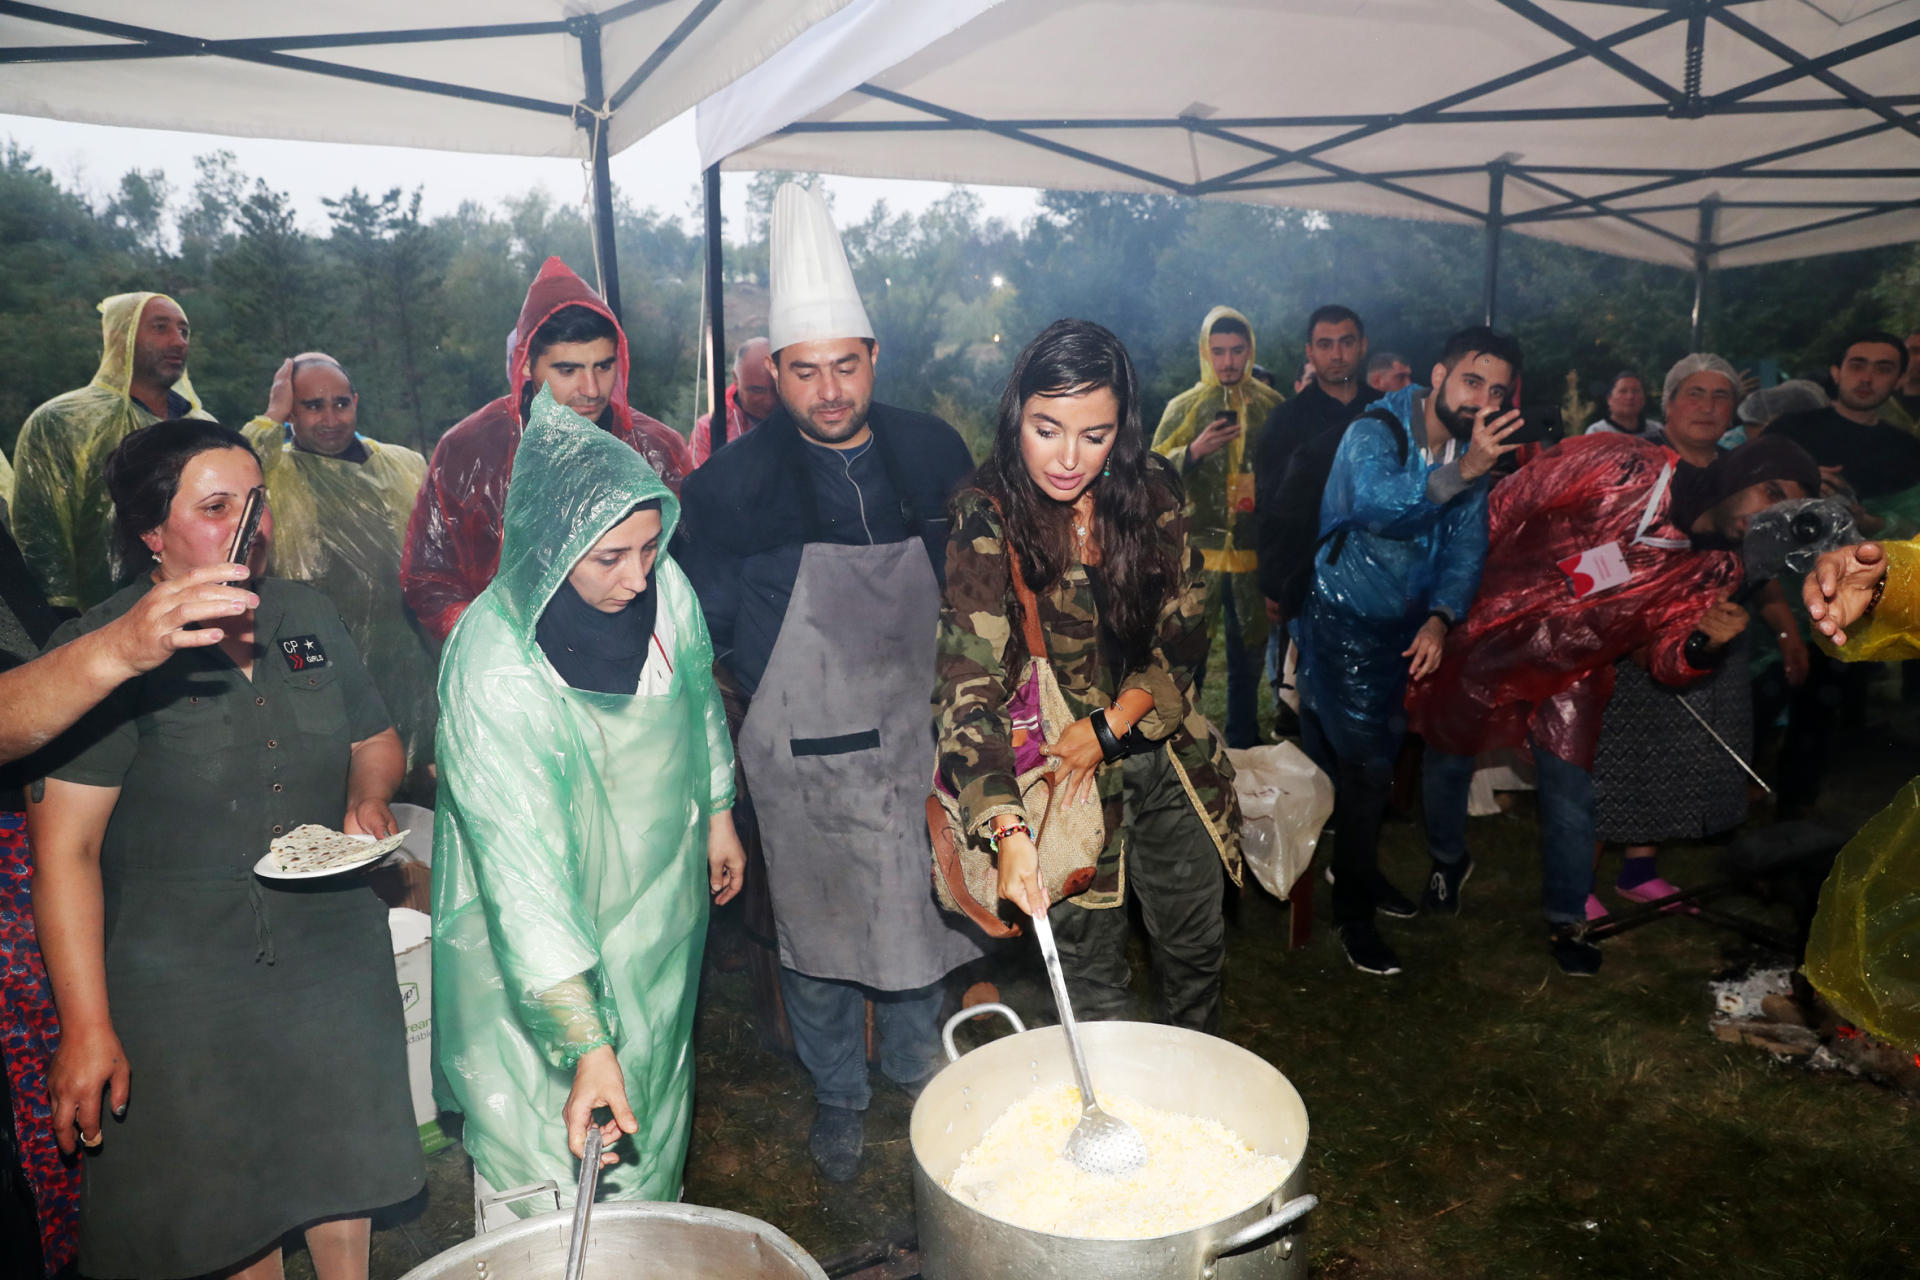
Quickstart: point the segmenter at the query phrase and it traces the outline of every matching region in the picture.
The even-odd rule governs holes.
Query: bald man
[[[697,419],[690,442],[695,466],[703,465],[715,449],[747,434],[773,413],[779,404],[771,365],[771,350],[766,337],[755,337],[740,345],[734,356],[731,381],[724,395],[724,438],[716,444],[711,437],[711,413]]]

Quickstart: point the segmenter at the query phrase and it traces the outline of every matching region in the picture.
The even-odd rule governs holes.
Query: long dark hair
[[[1049,324],[1017,357],[1001,399],[993,449],[976,472],[971,486],[995,500],[1004,517],[1007,543],[1016,550],[1027,582],[1038,593],[1054,585],[1072,561],[1070,506],[1045,495],[1028,474],[1021,448],[1022,413],[1033,396],[1058,397],[1109,389],[1118,401],[1118,431],[1103,474],[1093,482],[1095,518],[1107,591],[1105,624],[1118,639],[1130,666],[1143,663],[1151,649],[1163,603],[1179,587],[1176,548],[1159,528],[1159,517],[1184,500],[1173,469],[1148,450],[1142,426],[1135,369],[1125,347],[1111,331],[1091,321],[1068,319]]]
[[[200,453],[229,448],[244,450],[258,462],[258,456],[244,436],[235,429],[206,419],[169,419],[140,428],[124,438],[104,463],[104,479],[113,504],[113,545],[116,581],[122,581],[151,558],[142,536],[166,523],[185,465]]]

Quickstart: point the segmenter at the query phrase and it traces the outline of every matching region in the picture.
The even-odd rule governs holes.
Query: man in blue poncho
[[[1313,587],[1294,629],[1300,653],[1303,738],[1308,751],[1336,781],[1335,839],[1331,867],[1335,921],[1350,961],[1364,973],[1399,973],[1399,961],[1375,927],[1375,910],[1406,918],[1418,909],[1389,883],[1378,868],[1378,839],[1406,720],[1402,704],[1406,684],[1436,668],[1447,629],[1474,600],[1486,547],[1488,476],[1520,421],[1509,408],[1522,373],[1518,343],[1483,326],[1453,334],[1431,374],[1436,393],[1414,384],[1389,394],[1346,428],[1323,491]],[[1470,861],[1435,872],[1426,892],[1429,908],[1452,914]]]

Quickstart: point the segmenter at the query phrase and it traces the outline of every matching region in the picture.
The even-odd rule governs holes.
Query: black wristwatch
[[[1440,610],[1434,610],[1429,612],[1427,619],[1429,621],[1436,619],[1442,621],[1444,628],[1450,632],[1454,619],[1447,613]]]
[[[1724,647],[1717,649],[1712,647],[1712,640],[1704,631],[1694,630],[1688,636],[1683,649],[1683,656],[1688,665],[1696,670],[1711,670],[1718,666],[1724,654]]]

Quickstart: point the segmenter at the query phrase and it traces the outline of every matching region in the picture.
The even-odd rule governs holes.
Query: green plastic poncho
[[[86,610],[111,595],[122,567],[111,563],[111,502],[104,483],[104,462],[126,435],[159,419],[129,393],[140,316],[147,302],[163,294],[138,292],[110,296],[101,302],[103,353],[98,369],[89,385],[59,395],[36,408],[23,425],[16,444],[12,528],[25,560],[38,578],[51,605]],[[191,406],[189,416],[207,418],[185,374],[171,389]]]
[[[405,606],[399,586],[399,568],[408,521],[426,472],[425,459],[413,450],[360,437],[368,456],[360,463],[296,449],[285,426],[259,416],[242,430],[261,460],[274,518],[270,573],[308,584],[332,599],[391,713],[406,752],[409,772],[430,762],[437,709],[435,655]]]
[[[692,1029],[699,967],[709,912],[706,836],[709,816],[733,806],[733,759],[701,610],[683,572],[665,553],[657,561],[658,618],[671,620],[675,641],[670,692],[659,696],[608,695],[571,689],[553,671],[534,639],[538,618],[581,555],[644,500],[661,501],[664,546],[678,521],[678,502],[633,448],[555,403],[543,389],[518,449],[506,502],[500,569],[448,637],[441,674],[440,779],[433,870],[433,1028],[437,1100],[465,1115],[463,1144],[487,1182],[500,1189],[551,1179],[568,1199],[578,1174],[561,1119],[576,1060],[590,1048],[614,1046],[640,1132],[614,1146],[620,1158],[599,1180],[607,1198],[672,1200],[680,1190],[692,1108]]]
[[[1887,808],[1868,822],[1840,852],[1823,886],[1802,969],[1815,988],[1851,1023],[1910,1051],[1920,1051],[1920,780],[1910,781]],[[1895,661],[1920,657],[1920,542],[1887,543],[1888,571],[1883,597],[1871,621],[1849,629],[1847,645],[1838,651],[1822,639],[1823,647],[1849,661]]]

